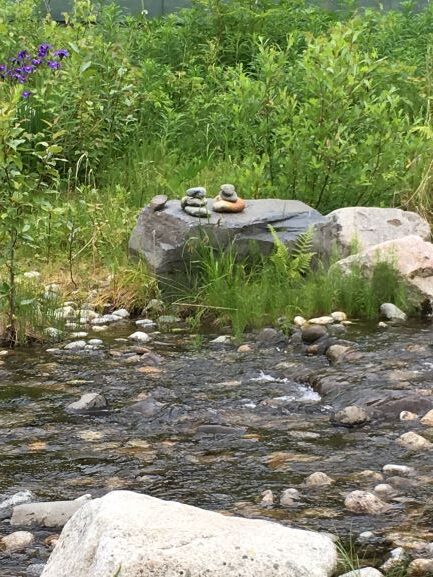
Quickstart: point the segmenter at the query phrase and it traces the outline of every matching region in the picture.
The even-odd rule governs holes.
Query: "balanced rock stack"
[[[245,208],[245,201],[239,197],[236,192],[235,187],[231,184],[223,184],[220,188],[219,195],[214,199],[213,209],[215,212],[228,213],[235,213],[242,212]]]
[[[207,207],[206,189],[202,187],[195,187],[187,190],[186,192],[186,196],[182,198],[181,202],[181,206],[184,211],[190,215],[200,217],[208,218],[210,215],[209,211]]]

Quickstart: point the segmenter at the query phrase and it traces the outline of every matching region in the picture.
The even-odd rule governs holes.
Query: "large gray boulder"
[[[347,207],[330,212],[322,222],[316,223],[315,228],[314,249],[321,257],[329,257],[334,250],[342,257],[348,256],[354,251],[366,250],[378,244],[411,235],[419,236],[424,240],[431,240],[431,230],[428,222],[416,213],[394,208],[362,207]]]
[[[209,218],[199,218],[191,216],[182,210],[178,200],[169,200],[163,209],[154,210],[152,203],[143,209],[139,216],[138,221],[130,237],[129,250],[132,255],[138,255],[146,261],[152,270],[158,274],[165,274],[184,269],[184,261],[188,259],[188,241],[207,236],[214,247],[223,249],[234,240],[237,254],[242,257],[249,253],[253,245],[263,254],[268,254],[272,251],[274,244],[268,225],[272,225],[283,242],[287,244],[293,243],[301,233],[305,232],[307,228],[323,220],[321,214],[300,201],[275,199],[262,199],[258,200],[247,200],[245,210],[240,213],[224,214],[211,212]]]
[[[181,576],[195,577],[328,577],[334,572],[337,559],[336,548],[330,537],[313,532],[289,528],[272,522],[231,517],[174,502],[170,502],[127,491],[115,491],[86,505],[78,511],[65,527],[41,577],[176,577]]]
[[[433,303],[433,244],[425,241],[418,236],[409,236],[382,243],[364,250],[359,253],[338,261],[335,265],[345,274],[349,274],[355,264],[360,269],[367,279],[371,277],[378,262],[388,262],[392,264],[396,271],[400,280],[406,286],[408,299],[413,306],[421,307],[428,311]]]

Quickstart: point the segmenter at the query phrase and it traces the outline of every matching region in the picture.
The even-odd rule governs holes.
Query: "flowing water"
[[[307,356],[297,345],[258,347],[251,336],[253,351],[240,354],[234,345],[220,346],[211,344],[206,336],[197,351],[197,339],[183,332],[156,334],[147,353],[119,339],[131,333],[132,325],[125,324],[103,337],[104,349],[77,353],[47,352],[44,347],[16,351],[0,367],[0,497],[28,488],[41,500],[72,499],[89,492],[94,498],[114,489],[128,489],[207,508],[245,516],[269,518],[285,524],[327,531],[348,537],[372,529],[380,542],[390,543],[393,532],[418,537],[428,532],[433,516],[433,452],[409,452],[395,442],[402,433],[413,430],[433,441],[433,430],[414,421],[399,421],[400,410],[408,409],[423,415],[433,406],[433,328],[431,324],[406,325],[381,331],[373,327],[351,326],[344,338],[354,341],[361,354],[350,362],[331,367],[325,356]],[[371,489],[377,484],[358,474],[365,470],[380,472],[388,462],[416,467],[416,479],[398,491],[390,513],[373,516],[356,515],[344,509],[344,497],[350,490]],[[45,562],[50,552],[43,539],[56,531],[36,530],[36,546],[22,554],[0,554],[0,577],[24,577],[29,563]],[[331,417],[334,411],[357,402],[372,410],[372,421],[362,427],[344,428],[333,426]],[[102,392],[109,404],[106,409],[84,414],[69,414],[64,407],[87,392]],[[322,489],[307,489],[302,485],[306,477],[316,471],[324,471],[337,482]],[[290,487],[299,488],[302,497],[297,507],[285,508],[278,505],[279,492]],[[260,493],[269,488],[276,498],[274,507],[260,507]],[[6,521],[0,523],[0,534],[13,530]]]

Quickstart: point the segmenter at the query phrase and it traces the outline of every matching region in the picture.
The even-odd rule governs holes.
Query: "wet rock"
[[[107,406],[106,398],[102,395],[94,392],[95,393],[87,393],[83,395],[79,400],[70,404],[66,408],[67,410],[73,412],[79,412],[86,411],[103,408]]]
[[[383,472],[387,475],[392,475],[402,476],[406,477],[415,475],[415,468],[404,465],[392,464],[386,464],[383,468]]]
[[[34,496],[30,491],[26,490],[18,492],[4,500],[0,504],[0,520],[6,519],[11,517],[13,511],[13,507],[17,505],[33,502]]]
[[[418,482],[412,479],[410,479],[405,477],[393,476],[392,476],[387,478],[387,482],[395,488],[401,490],[411,489],[417,486]]]
[[[135,324],[146,332],[152,331],[156,329],[157,325],[153,320],[149,319],[140,319],[135,321]]]
[[[422,417],[420,422],[424,425],[431,427],[433,427],[433,409],[432,409]]]
[[[36,563],[35,564],[31,564],[27,567],[26,571],[26,575],[29,577],[40,577],[42,573],[42,572],[46,566],[46,564]]]
[[[419,418],[420,417],[416,414],[409,411],[402,411],[399,416],[399,419],[402,421],[409,421],[418,420]]]
[[[143,417],[149,418],[154,416],[158,414],[162,409],[165,405],[158,401],[153,398],[149,397],[149,398],[137,402],[127,408],[128,413],[129,412],[137,413]]]
[[[261,497],[260,505],[264,507],[269,507],[273,506],[274,502],[274,498],[273,494],[271,490],[266,490],[262,492]]]
[[[280,496],[280,505],[284,507],[290,507],[297,503],[300,499],[300,495],[299,491],[293,488],[290,488],[283,491]]]
[[[405,433],[398,438],[397,443],[401,446],[407,449],[412,451],[423,450],[429,450],[433,448],[433,444],[422,436],[412,431]]]
[[[356,490],[348,494],[345,499],[345,507],[350,511],[359,514],[365,514],[374,515],[387,512],[390,508],[388,504],[384,502],[371,492]]]
[[[207,575],[211,577],[248,577],[252,576],[275,577],[277,570],[280,577],[298,577],[305,574],[311,577],[327,577],[333,573],[337,561],[336,546],[329,537],[312,532],[289,528],[268,521],[227,516],[178,503],[164,501],[147,496],[125,491],[116,491],[89,504],[68,523],[61,535],[60,542],[52,554],[44,572],[44,577],[70,577],[72,566],[76,577],[114,576],[120,566],[127,577],[138,577],[151,568],[160,576],[179,575]]]
[[[324,354],[328,349],[335,341],[335,339],[326,335],[325,336],[317,340],[313,343],[308,345],[305,350],[306,354],[311,356],[312,355],[320,355]]]
[[[334,322],[338,322],[339,323],[343,322],[347,320],[347,314],[341,311],[336,311],[331,313],[331,317],[333,318]]]
[[[391,303],[383,303],[380,307],[380,312],[382,316],[388,320],[396,320],[407,321],[407,315],[402,311],[398,307]]]
[[[374,493],[381,499],[385,501],[389,500],[396,496],[396,492],[395,488],[391,485],[386,483],[382,483],[377,485],[374,487]]]
[[[344,361],[348,353],[353,350],[351,347],[339,344],[330,345],[326,351],[326,355],[331,364],[336,364],[340,363]]]
[[[263,329],[258,333],[257,337],[257,341],[258,345],[263,347],[270,346],[281,346],[287,343],[287,339],[283,333],[273,328],[268,327]]]
[[[409,411],[417,414],[421,414],[432,408],[433,402],[431,398],[417,394],[407,393],[409,392],[394,391],[388,396],[369,403],[369,406],[374,413],[379,417],[391,417],[397,419],[402,411]]]
[[[138,343],[146,343],[150,341],[151,337],[146,333],[141,331],[137,331],[128,336],[128,339]]]
[[[327,331],[325,327],[321,325],[312,325],[308,324],[303,326],[302,326],[301,330],[302,336],[303,341],[307,343],[313,343],[319,339],[327,335]]]
[[[14,507],[11,522],[11,526],[33,527],[31,526],[46,527],[63,527],[73,514],[77,511],[87,502],[91,499],[91,495],[84,495],[73,501],[38,502],[19,505]]]
[[[383,577],[383,574],[378,570],[374,568],[370,567],[365,567],[359,569],[353,570],[342,575],[339,577]]]
[[[74,341],[64,346],[64,350],[72,351],[76,351],[85,349],[87,343],[83,340],[77,340],[79,341]]]
[[[366,424],[370,419],[368,414],[363,408],[353,405],[344,408],[336,413],[331,419],[334,424],[349,427]]]
[[[383,479],[383,475],[382,474],[375,471],[369,470],[365,470],[360,472],[353,475],[353,478],[357,480],[358,482],[363,483],[379,483],[384,480]]]
[[[394,570],[404,566],[406,563],[408,558],[406,553],[402,546],[394,549],[390,552],[390,556],[380,568],[380,569],[386,573],[390,573]]]
[[[127,309],[121,308],[122,309],[117,309],[112,312],[112,315],[121,319],[125,319],[129,318],[130,315]]]
[[[25,549],[32,545],[35,539],[34,535],[32,533],[25,531],[18,531],[10,534],[0,539],[0,551],[3,550],[9,552],[17,552]]]
[[[407,568],[407,577],[430,577],[433,573],[433,559],[427,559],[420,558],[412,560]]]
[[[317,470],[316,472],[307,477],[304,481],[304,485],[309,488],[312,488],[328,486],[334,483],[336,481],[324,473]]]

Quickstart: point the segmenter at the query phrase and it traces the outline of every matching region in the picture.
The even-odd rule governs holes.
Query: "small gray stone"
[[[51,527],[63,527],[66,522],[70,519],[75,512],[91,499],[91,495],[84,495],[73,501],[63,501],[43,502],[24,504],[14,507],[11,522],[11,526],[28,526]]]
[[[415,475],[415,468],[404,465],[392,464],[388,464],[383,467],[383,471],[385,474],[394,476],[394,475],[407,477]]]
[[[313,488],[322,487],[332,485],[335,481],[325,473],[317,471],[310,475],[305,479],[304,484],[306,487]]]
[[[152,339],[151,338],[147,333],[141,331],[137,331],[128,336],[128,339],[138,343],[143,344],[148,342]]]
[[[46,565],[47,564],[36,563],[35,564],[31,564],[27,567],[26,572],[26,573],[28,577],[40,577]]]
[[[394,320],[407,321],[407,315],[402,311],[398,307],[391,303],[383,303],[380,307],[380,311],[383,317],[389,320]]]
[[[152,331],[156,329],[156,323],[150,319],[140,319],[135,321],[135,324],[142,329],[144,329],[147,331]]]
[[[293,488],[290,488],[283,491],[280,496],[280,505],[284,507],[289,507],[294,505],[300,499],[300,495],[299,491]]]
[[[106,407],[107,403],[104,397],[98,393],[88,393],[83,395],[79,400],[70,404],[66,408],[67,410],[73,412],[79,412],[102,408]]]
[[[74,341],[64,346],[64,350],[72,351],[83,350],[86,346],[86,342],[82,340],[77,340],[79,341]]]
[[[28,490],[24,490],[16,493],[10,497],[1,502],[0,503],[0,520],[6,519],[11,517],[13,508],[15,506],[21,504],[29,503],[33,501],[34,497],[32,493]]]
[[[344,408],[336,413],[331,420],[334,424],[350,427],[364,424],[370,420],[368,413],[362,408],[354,405]]]
[[[152,198],[149,204],[150,208],[155,212],[163,210],[169,198],[165,195],[161,194],[157,195]]]
[[[186,193],[187,196],[193,198],[203,198],[205,197],[207,193],[206,188],[202,187],[192,187],[187,190]]]
[[[349,493],[346,497],[345,502],[345,507],[352,512],[359,514],[368,514],[372,515],[379,514],[386,512],[390,509],[390,505],[387,504],[372,493],[365,491],[358,491],[360,490]]]
[[[112,314],[114,316],[123,319],[129,318],[130,315],[127,309],[121,308],[123,309],[118,309],[113,311]]]

